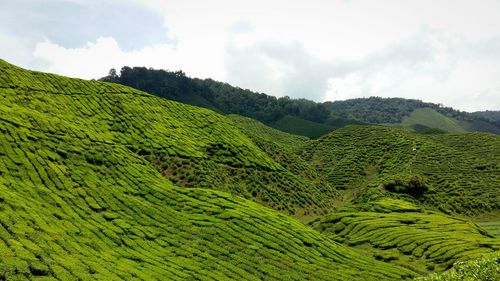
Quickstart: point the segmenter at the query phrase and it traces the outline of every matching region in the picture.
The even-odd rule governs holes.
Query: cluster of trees
[[[486,120],[497,125],[499,128],[500,126],[500,111],[492,111],[486,110],[488,111],[480,111],[472,113],[472,115]]]
[[[445,107],[440,104],[429,103],[414,99],[394,98],[368,97],[370,98],[360,98],[347,100],[343,101],[327,102],[330,106],[333,115],[344,118],[348,118],[368,123],[380,124],[387,123],[400,123],[404,117],[410,115],[415,109],[422,108],[431,108],[446,116],[462,120],[472,120],[478,118],[469,113],[456,110],[450,107]]]
[[[101,78],[102,81],[118,83],[133,87],[165,98],[212,109],[225,114],[237,114],[253,118],[269,124],[289,115],[315,122],[322,123],[326,121],[330,115],[330,110],[327,105],[304,99],[292,99],[288,97],[276,97],[254,92],[210,79],[200,79],[187,77],[183,71],[173,71],[158,70],[142,67],[131,67],[124,66],[118,75],[115,69],[111,69],[108,76]]]

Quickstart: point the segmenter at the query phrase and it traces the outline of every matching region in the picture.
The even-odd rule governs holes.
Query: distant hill
[[[475,116],[479,117],[494,124],[498,127],[500,127],[500,111],[479,111],[477,112],[473,112],[472,115]]]
[[[374,97],[341,101],[318,103],[303,99],[291,99],[287,97],[278,98],[261,93],[256,93],[249,90],[236,87],[209,79],[188,78],[183,71],[172,72],[163,70],[157,70],[140,67],[123,67],[118,75],[115,70],[111,70],[108,76],[101,78],[102,81],[115,82],[136,88],[165,98],[211,109],[224,114],[236,114],[253,118],[271,126],[287,132],[312,137],[318,137],[332,130],[351,124],[396,124],[400,125],[404,118],[409,117],[415,110],[424,108],[431,109],[440,114],[425,117],[430,125],[440,120],[431,121],[432,117],[444,116],[458,122],[461,129],[455,128],[448,132],[467,131],[479,131],[500,134],[500,125],[498,121],[498,116],[490,112],[473,114],[460,111],[440,105],[411,99]],[[417,129],[424,128],[425,124],[414,124]]]
[[[335,128],[328,125],[307,120],[298,117],[287,115],[282,118],[271,124],[271,126],[280,130],[294,134],[311,137],[316,137],[327,133],[333,130]]]
[[[442,105],[424,102],[418,100],[398,98],[389,98],[371,97],[343,101],[327,102],[331,106],[332,114],[359,121],[372,124],[390,124],[404,127],[412,130],[419,131],[423,129],[438,129],[447,132],[484,132],[500,134],[500,125],[493,116],[496,116],[494,112],[487,112],[487,114],[462,112],[449,107],[443,107]]]

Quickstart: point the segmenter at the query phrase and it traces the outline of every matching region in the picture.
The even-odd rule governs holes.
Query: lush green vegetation
[[[160,173],[156,161],[167,155],[192,163],[196,161],[227,167],[228,173],[250,170],[251,182],[257,182],[259,191],[270,189],[260,171],[267,175],[281,174],[280,181],[292,175],[233,126],[234,122],[213,112],[161,99],[127,87],[99,82],[72,79],[50,74],[27,71],[0,61],[0,278],[11,280],[156,280],[160,279],[179,280],[376,280],[411,278],[415,274],[410,271],[361,256],[292,218],[266,207],[215,188],[227,189],[232,193],[240,193],[231,186],[203,188],[181,188]],[[293,203],[293,194],[302,186],[293,186],[293,182],[283,182],[283,189],[280,200]],[[307,189],[308,194],[296,195],[305,203],[308,197],[315,203],[314,190]],[[195,179],[202,174],[193,174],[186,182]],[[289,179],[300,181],[299,175]]]
[[[334,114],[340,116],[374,124],[393,123],[400,123],[404,117],[408,116],[417,109],[422,108],[431,108],[444,115],[453,118],[457,118],[461,120],[475,119],[470,114],[437,104],[429,103],[418,100],[398,98],[389,98],[371,97],[369,98],[361,98],[342,101],[338,101],[331,103],[331,106]]]
[[[365,206],[338,212],[324,217],[312,223],[316,229],[326,233],[330,233],[333,240],[356,247],[362,253],[369,253],[378,259],[400,265],[421,273],[429,271],[441,271],[450,267],[456,262],[466,260],[500,250],[500,239],[495,239],[477,225],[463,219],[451,217],[440,213],[425,211],[411,203],[400,200],[386,198],[373,202]]]
[[[331,235],[331,239],[354,248],[361,254],[374,257],[382,261],[405,267],[420,274],[446,270],[455,262],[467,260],[500,249],[500,240],[494,238],[498,230],[498,208],[499,138],[488,134],[428,134],[412,133],[400,129],[378,126],[350,126],[313,141],[274,130],[254,120],[235,116],[240,129],[269,154],[278,162],[282,159],[292,159],[300,169],[314,175],[321,182],[332,185],[339,191],[332,204],[338,210],[334,213],[314,220],[310,223],[318,230]],[[448,212],[474,215],[485,212],[492,215],[481,219],[480,227],[466,218],[442,214],[439,210]],[[305,221],[312,219],[306,216]],[[298,157],[292,155],[298,152]]]
[[[287,97],[278,98],[271,96],[236,87],[209,79],[204,80],[188,78],[182,71],[171,72],[169,71],[149,69],[142,67],[123,67],[118,76],[113,69],[109,75],[100,80],[119,83],[137,88],[165,98],[203,107],[207,107],[226,114],[237,114],[250,117],[269,124],[278,120],[287,115],[291,115],[314,122],[323,122],[329,117],[327,106],[303,99],[294,100]]]
[[[313,196],[318,197],[317,201],[325,202],[326,207],[318,212],[310,208],[302,208],[298,209],[295,215],[301,217],[321,214],[332,210],[335,198],[339,195],[336,189],[328,183],[324,181],[322,176],[306,161],[299,155],[302,147],[308,143],[309,139],[305,137],[289,134],[266,126],[258,121],[245,117],[234,115],[230,115],[230,117],[242,132],[250,138],[254,143],[271,157],[278,163],[292,173],[301,177],[321,188],[322,192],[315,192]]]
[[[495,253],[469,262],[459,262],[454,265],[453,269],[448,272],[433,275],[423,278],[418,278],[415,280],[424,281],[474,281],[478,280],[485,281],[493,281],[500,280],[500,252]]]
[[[416,109],[429,108],[440,113],[426,116],[421,112],[414,113],[425,119],[425,124],[416,123],[415,125],[425,126],[437,123],[441,125],[444,117],[454,122],[460,122],[459,128],[454,127],[448,132],[465,131],[479,131],[500,134],[500,125],[494,114],[486,113],[471,114],[436,104],[423,102],[419,100],[396,98],[384,98],[374,97],[341,101],[318,103],[303,99],[291,99],[287,97],[278,98],[264,94],[236,87],[209,79],[204,80],[188,78],[182,71],[173,72],[169,71],[149,69],[142,67],[123,67],[118,75],[115,70],[111,70],[109,75],[100,80],[119,83],[146,91],[165,98],[212,109],[221,113],[247,116],[284,131],[311,137],[318,137],[332,130],[351,124],[367,123],[378,124],[400,124],[404,118],[410,116]],[[431,120],[435,116],[439,120]]]

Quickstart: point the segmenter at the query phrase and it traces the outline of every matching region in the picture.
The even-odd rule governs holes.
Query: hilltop
[[[257,93],[247,89],[243,89],[209,79],[190,78],[182,71],[173,72],[142,67],[122,67],[119,75],[113,68],[108,75],[100,80],[118,83],[136,88],[168,99],[211,109],[223,114],[237,114],[259,120],[267,125],[290,133],[313,137],[318,137],[330,131],[352,124],[389,124],[413,131],[423,131],[437,129],[447,132],[485,132],[500,134],[500,125],[498,121],[498,112],[490,111],[486,112],[468,113],[438,104],[411,99],[370,97],[331,102],[317,103],[309,100],[284,97],[277,98],[263,93]]]

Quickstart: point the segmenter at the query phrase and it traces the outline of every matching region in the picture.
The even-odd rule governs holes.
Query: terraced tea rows
[[[494,251],[500,251],[500,240],[488,235],[485,231],[473,223],[434,212],[425,212],[414,205],[398,200],[385,199],[371,204],[379,212],[340,212],[329,215],[313,223],[316,229],[325,233],[330,233],[333,240],[352,246],[356,246],[363,252],[368,251],[378,259],[390,262],[407,267],[417,272],[424,273],[429,270],[444,270],[456,262],[475,258]]]
[[[318,173],[314,168],[299,155],[300,149],[310,141],[307,137],[292,135],[269,127],[255,120],[240,116],[229,116],[236,124],[243,133],[247,136],[261,149],[265,152],[278,163],[294,174],[299,175],[312,184],[309,185],[316,186],[321,191],[314,196],[319,196],[318,201],[327,202],[325,212],[331,211],[332,203],[334,199],[338,196],[338,191],[328,183],[323,180],[322,175]],[[310,210],[304,209],[298,216],[309,215]]]
[[[62,137],[69,134],[77,138],[74,146],[78,147],[80,140],[88,139],[95,142],[123,145],[131,151],[147,158],[165,176],[179,186],[215,188],[261,202],[274,208],[293,214],[299,209],[320,210],[329,209],[329,202],[323,194],[331,192],[301,175],[294,174],[275,161],[257,147],[245,136],[225,117],[205,109],[193,107],[159,98],[118,85],[72,79],[44,73],[26,71],[2,62],[2,76],[0,80],[2,103],[0,107],[5,113],[0,118],[5,121],[29,128],[37,127],[50,133],[58,134]],[[94,161],[103,161],[108,152],[102,151],[88,157],[95,157]]]
[[[25,71],[0,60],[0,279],[15,280],[311,280],[398,280],[415,275],[409,271],[362,256],[332,241],[316,231],[280,213],[239,197],[211,189],[176,187],[150,163],[166,155],[189,161],[211,161],[232,170],[245,169],[261,170],[271,174],[287,174],[286,170],[260,150],[238,130],[225,125],[232,122],[212,112],[167,101],[121,86],[66,78],[54,75]],[[284,198],[293,198],[294,190],[287,192],[274,191]],[[257,180],[262,174],[255,172]]]
[[[336,188],[346,190],[358,190],[357,202],[367,202],[379,197],[390,196],[427,204],[448,213],[453,212],[471,214],[500,210],[500,193],[498,189],[500,185],[500,138],[496,135],[476,133],[424,135],[382,126],[350,126],[338,130],[306,145],[302,154],[303,158],[311,162],[330,184]]]

